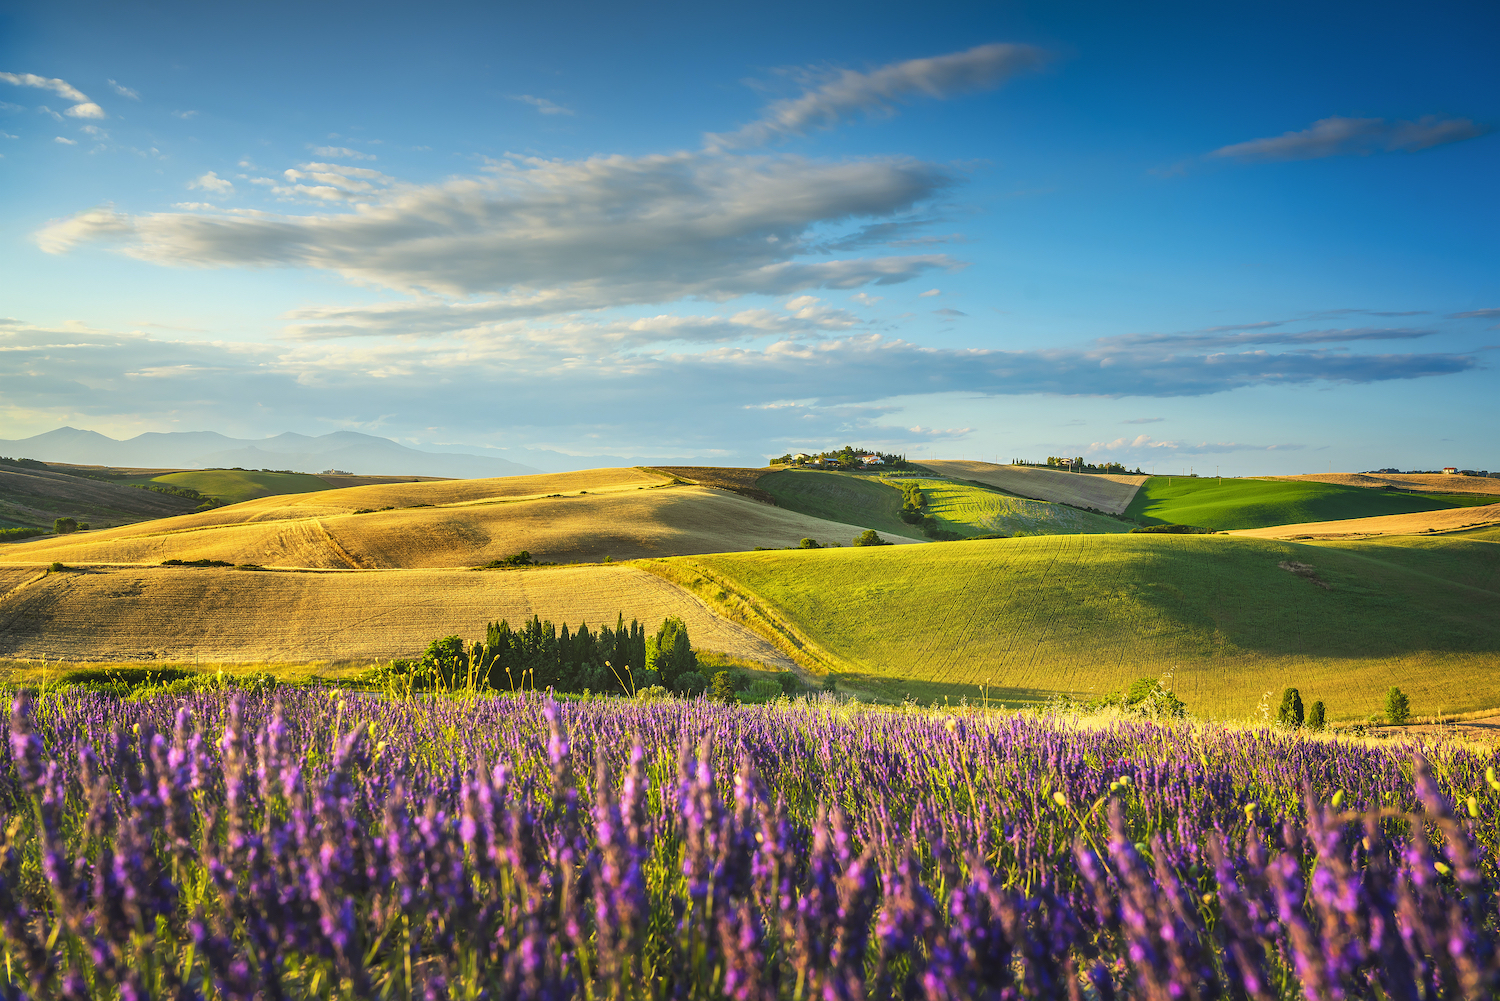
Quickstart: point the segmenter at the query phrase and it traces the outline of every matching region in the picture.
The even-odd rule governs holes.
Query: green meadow
[[[198,491],[201,494],[234,503],[272,495],[303,493],[333,489],[332,485],[316,475],[300,473],[265,472],[250,470],[223,470],[216,469],[174,472],[152,477],[124,481],[128,483],[144,485],[159,484]]]
[[[1306,701],[1322,699],[1332,720],[1359,720],[1381,710],[1385,689],[1398,684],[1409,694],[1418,716],[1489,709],[1500,702],[1500,545],[1467,537],[1318,545],[1223,536],[1057,535],[1022,539],[941,543],[918,547],[726,554],[660,561],[652,569],[694,590],[722,612],[765,632],[815,670],[838,672],[842,686],[884,698],[999,700],[1011,704],[1040,703],[1064,694],[1084,699],[1121,689],[1139,677],[1171,675],[1171,685],[1196,715],[1254,719],[1265,696],[1296,685]]]
[[[1124,514],[1145,524],[1182,524],[1222,531],[1401,514],[1494,503],[1498,498],[1479,495],[1421,494],[1322,483],[1317,481],[1155,476],[1145,482]]]

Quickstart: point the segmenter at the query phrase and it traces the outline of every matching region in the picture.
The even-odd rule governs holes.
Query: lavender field
[[[1267,730],[865,710],[829,705],[738,707],[698,702],[552,701],[542,696],[396,701],[325,691],[285,690],[267,695],[212,693],[129,704],[91,693],[18,698],[0,772],[4,835],[0,866],[5,996],[163,998],[933,998],[1481,998],[1500,992],[1495,755],[1450,745],[1369,746]]]

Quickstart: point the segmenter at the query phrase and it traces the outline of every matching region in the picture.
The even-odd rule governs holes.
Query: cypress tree
[[[1302,727],[1304,720],[1304,707],[1298,690],[1290,687],[1284,690],[1277,718],[1279,724],[1292,728]]]
[[[1386,714],[1388,722],[1392,724],[1404,724],[1410,721],[1410,705],[1408,696],[1397,687],[1393,686],[1388,690],[1386,697]]]
[[[1320,731],[1326,727],[1326,711],[1324,703],[1320,700],[1313,702],[1309,708],[1306,723],[1307,728],[1311,730]]]

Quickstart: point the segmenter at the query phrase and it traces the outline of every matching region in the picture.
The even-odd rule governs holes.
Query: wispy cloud
[[[101,207],[50,223],[35,235],[43,250],[59,254],[84,241],[126,238],[125,252],[142,259],[178,266],[289,266],[327,269],[359,282],[459,296],[504,293],[493,309],[532,308],[545,299],[574,308],[670,301],[693,295],[718,300],[749,293],[779,294],[822,288],[849,289],[905,281],[931,270],[962,268],[962,262],[942,254],[798,261],[814,229],[899,214],[951,187],[953,178],[939,167],[902,158],[834,162],[681,153],[633,158],[614,156],[567,161],[512,157],[492,165],[485,175],[423,186],[394,186],[388,191],[364,190],[384,177],[366,168],[310,163],[285,174],[289,188],[301,184],[307,197],[347,198],[354,191],[369,200],[362,210],[215,219],[165,212],[134,216]]]
[[[59,136],[55,137],[54,142],[61,144],[72,145],[77,145],[77,141],[69,138]]]
[[[132,88],[120,84],[116,81],[112,79],[106,80],[118,95],[134,100],[139,100],[139,93]]]
[[[1149,417],[1126,420],[1120,423],[1131,425],[1140,425],[1154,423],[1163,422],[1166,418],[1158,417]]]
[[[350,159],[361,161],[378,159],[375,155],[362,152],[345,147],[333,147],[323,146],[311,150],[316,155],[322,157]]]
[[[559,105],[548,99],[531,95],[514,95],[509,99],[533,105],[542,115],[574,115],[575,113],[572,109]]]
[[[210,171],[187,183],[188,188],[208,191],[223,194],[233,193],[234,188],[232,182],[226,179],[218,177],[215,171]]]
[[[997,43],[979,46],[963,52],[890,64],[865,73],[847,69],[828,74],[826,80],[795,98],[776,101],[766,108],[763,117],[733,132],[705,136],[706,149],[727,150],[761,146],[776,139],[802,135],[817,129],[829,129],[858,113],[873,114],[890,113],[893,105],[916,97],[941,98],[991,89],[1017,74],[1042,68],[1050,56],[1045,50],[1029,45]]]
[[[1478,124],[1469,119],[1447,119],[1429,115],[1416,121],[1389,121],[1378,118],[1351,118],[1334,116],[1317,121],[1307,129],[1225,146],[1211,152],[1210,157],[1255,162],[1316,159],[1336,156],[1365,155],[1381,152],[1413,152],[1477,137],[1491,131],[1489,126]]]
[[[1250,451],[1295,451],[1304,449],[1306,445],[1294,443],[1259,445],[1234,442],[1194,442],[1175,440],[1158,440],[1146,435],[1140,435],[1132,439],[1121,438],[1108,442],[1092,442],[1085,451],[1090,454],[1106,453],[1110,455],[1157,456],[1164,454],[1187,456],[1225,454]]]
[[[191,119],[198,115],[199,112],[195,110],[173,110],[172,115],[180,119],[187,120]]]
[[[89,99],[86,95],[64,80],[56,78],[47,78],[31,73],[18,74],[0,71],[0,80],[13,85],[48,90],[69,101],[85,104]]]

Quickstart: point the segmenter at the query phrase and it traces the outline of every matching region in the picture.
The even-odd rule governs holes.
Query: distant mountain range
[[[263,468],[318,473],[331,468],[364,475],[408,475],[475,478],[530,474],[615,466],[704,464],[702,459],[601,456],[574,456],[547,450],[520,449],[510,452],[516,459],[494,455],[497,450],[458,445],[445,446],[459,451],[432,452],[409,447],[388,439],[347,430],[312,437],[290,432],[264,439],[236,439],[214,432],[150,432],[120,441],[97,432],[64,427],[24,439],[0,439],[0,455],[60,463],[153,468]]]

